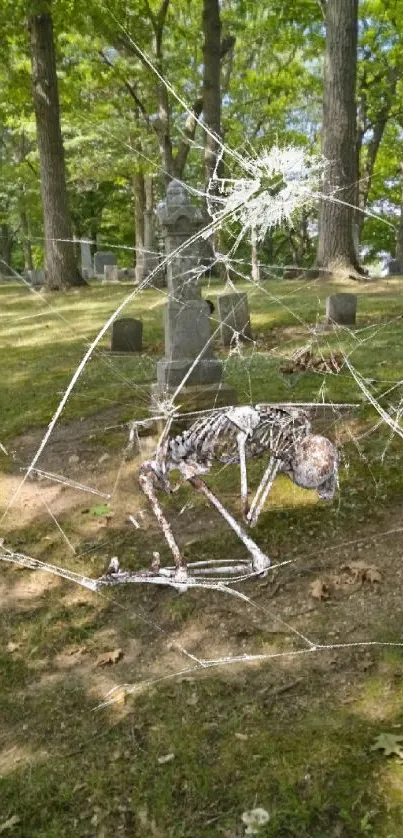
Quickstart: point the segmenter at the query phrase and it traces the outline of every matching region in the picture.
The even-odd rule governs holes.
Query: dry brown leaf
[[[122,649],[120,648],[104,653],[99,656],[96,661],[95,666],[102,667],[115,664],[122,659],[124,654]]]
[[[382,575],[378,568],[374,565],[370,565],[362,561],[355,561],[344,565],[341,569],[351,574],[354,582],[360,581],[362,582],[366,581],[371,584],[380,583],[382,580]]]
[[[330,594],[329,587],[322,579],[318,578],[310,585],[310,594],[312,598],[320,600],[325,600],[329,598]]]
[[[380,583],[382,580],[382,575],[376,566],[369,566],[365,572],[365,577],[366,581],[370,582],[370,584]]]

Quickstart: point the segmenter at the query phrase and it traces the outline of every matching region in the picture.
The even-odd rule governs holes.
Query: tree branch
[[[169,6],[170,0],[162,0],[161,6],[157,15],[157,27],[161,32],[164,27]],[[148,0],[145,1],[148,2]]]
[[[135,102],[146,122],[149,128],[153,128],[149,115],[142,101],[138,95],[135,88],[133,84],[126,79],[124,77],[122,81],[124,85]],[[116,67],[112,61],[100,49],[98,53],[104,62],[112,69],[116,70]]]
[[[203,100],[200,96],[193,104],[192,111],[187,117],[183,134],[183,138],[180,143],[174,161],[174,175],[178,178],[182,178],[183,172],[193,139],[195,135],[197,125],[197,121],[203,109]]]

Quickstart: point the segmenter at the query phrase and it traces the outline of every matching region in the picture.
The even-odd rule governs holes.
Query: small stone
[[[326,321],[328,324],[355,325],[356,321],[357,300],[357,296],[353,294],[340,293],[329,296],[326,300]]]
[[[175,759],[173,758],[175,757],[174,753],[169,753],[158,757],[158,764],[165,764],[170,762]]]

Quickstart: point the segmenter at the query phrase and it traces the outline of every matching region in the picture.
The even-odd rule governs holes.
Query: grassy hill
[[[15,836],[144,836],[152,838],[238,838],[246,834],[241,815],[259,806],[271,817],[257,834],[266,838],[397,838],[403,834],[403,767],[401,759],[403,650],[401,601],[403,552],[401,439],[376,413],[344,362],[346,356],[380,406],[398,420],[403,376],[402,279],[388,279],[375,283],[336,287],[312,281],[267,282],[259,289],[245,283],[236,287],[248,291],[254,344],[226,351],[216,344],[216,354],[224,360],[225,380],[237,390],[239,403],[278,401],[355,402],[358,406],[348,414],[330,413],[326,430],[339,443],[342,459],[340,492],[332,504],[319,503],[315,494],[296,489],[284,476],[278,479],[253,536],[278,566],[263,580],[244,583],[245,602],[216,591],[194,590],[182,595],[171,589],[135,586],[95,595],[58,578],[1,563],[0,735],[1,832]],[[147,567],[155,548],[170,562],[164,541],[137,486],[136,469],[157,442],[142,429],[130,458],[125,455],[128,420],[150,418],[150,388],[163,347],[162,316],[164,294],[149,290],[135,296],[124,313],[144,319],[144,352],[131,358],[109,354],[109,335],[100,342],[77,384],[37,465],[42,471],[62,476],[62,484],[36,474],[27,480],[1,523],[6,547],[96,577],[114,554],[126,568]],[[1,405],[0,506],[6,509],[82,356],[109,315],[132,289],[121,286],[92,285],[87,291],[36,295],[11,283],[0,286]],[[244,557],[244,548],[202,499],[185,486],[177,494],[160,499],[187,559]],[[341,289],[359,294],[357,328],[323,332],[315,327],[323,318],[326,295]],[[210,475],[209,483],[235,515],[240,515],[238,471],[232,467]],[[298,351],[309,347],[317,360],[341,357],[338,373],[311,368],[286,372]],[[392,736],[392,755],[372,747],[385,732]],[[213,283],[205,292],[212,301],[221,288]],[[251,468],[252,481],[265,463]]]

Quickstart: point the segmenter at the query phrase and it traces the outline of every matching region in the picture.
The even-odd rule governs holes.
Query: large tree
[[[41,191],[44,221],[45,245],[45,266],[46,284],[48,288],[54,289],[85,284],[77,268],[73,240],[66,184],[64,153],[60,122],[59,102],[52,20],[50,13],[31,15],[28,22],[30,41],[33,97],[36,121],[40,168]]]
[[[324,193],[327,197],[321,202],[317,259],[318,266],[326,269],[355,271],[359,270],[354,239],[354,205],[356,197],[357,165],[356,146],[356,98],[357,30],[358,0],[326,0],[326,39],[323,110],[323,153],[328,162],[324,183]]]
[[[219,149],[219,139],[221,135],[221,31],[220,8],[219,0],[203,0],[203,14],[202,18],[204,39],[203,52],[203,114],[206,127],[204,145],[205,181],[207,186],[215,171]]]

